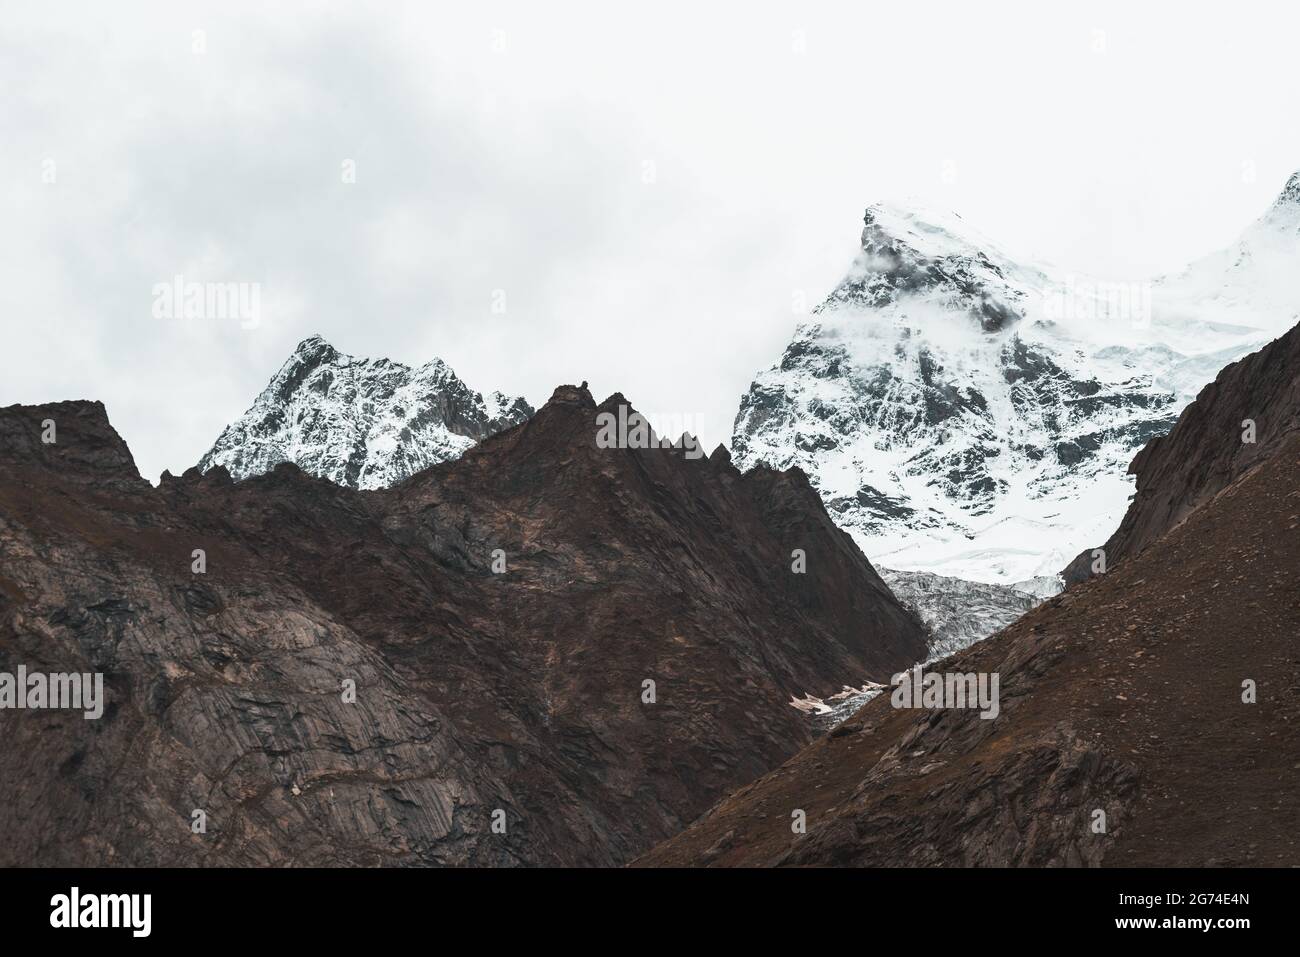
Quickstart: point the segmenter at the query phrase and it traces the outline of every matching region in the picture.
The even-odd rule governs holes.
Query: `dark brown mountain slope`
[[[1300,430],[1300,325],[1256,352],[1225,367],[1180,416],[1170,433],[1153,439],[1134,457],[1128,472],[1135,475],[1136,493],[1120,526],[1104,546],[1108,568],[1155,542],[1195,509],[1268,456]],[[1068,585],[1092,574],[1093,557],[1091,548],[1077,556],[1062,573]],[[1254,423],[1254,441],[1245,441],[1247,420]]]
[[[532,420],[388,491],[358,492],[307,476],[292,465],[236,485],[220,470],[146,484],[98,403],[0,409],[0,672],[101,671],[109,704],[99,721],[69,711],[0,710],[0,864],[604,864],[621,862],[675,832],[724,794],[778,764],[812,738],[808,720],[788,704],[791,696],[882,677],[924,654],[923,628],[899,606],[848,537],[834,527],[802,473],[738,472],[722,454],[693,461],[676,449],[597,449],[596,405],[583,389],[563,386]],[[794,548],[806,550],[809,574],[790,572]],[[38,441],[46,418],[58,423],[57,445]],[[206,573],[191,572],[193,550],[206,551]],[[195,810],[206,812],[207,833],[191,833]],[[504,811],[505,834],[490,829],[496,809]],[[655,704],[642,703],[645,681],[655,682]],[[355,682],[356,702],[344,700],[344,682]]]
[[[719,804],[699,821],[640,860],[646,865],[1300,865],[1300,436],[1292,436],[1212,500],[1191,512],[1173,531],[1105,574],[1072,587],[991,638],[932,666],[931,671],[999,673],[1001,714],[986,721],[973,709],[913,710],[892,707],[888,693],[871,701],[839,729]],[[807,834],[792,834],[793,810],[807,813]],[[1258,703],[1243,703],[1245,680],[1256,682]],[[1104,835],[1091,829],[1098,809],[1107,815]]]

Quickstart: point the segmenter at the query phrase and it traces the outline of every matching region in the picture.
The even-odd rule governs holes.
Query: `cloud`
[[[628,11],[582,3],[546,11],[524,3],[476,7],[333,4],[254,6],[90,3],[8,12],[0,29],[0,180],[3,184],[0,402],[102,398],[147,476],[192,465],[227,422],[242,412],[299,339],[318,331],[344,351],[418,364],[440,356],[477,389],[522,393],[537,405],[560,383],[589,379],[596,393],[624,392],[637,407],[698,421],[707,448],[727,439],[738,398],[756,371],[777,359],[797,319],[792,302],[816,303],[852,262],[862,207],[883,193],[915,192],[934,204],[958,207],[987,233],[1097,273],[1090,256],[1147,264],[1116,232],[1183,258],[1187,244],[1222,245],[1297,161],[1300,140],[1274,118],[1289,114],[1285,57],[1237,60],[1253,96],[1232,106],[1233,143],[1203,133],[1228,103],[1221,78],[1146,40],[1163,35],[1165,17],[1111,11],[1106,63],[1090,60],[1091,22],[1028,15],[1013,25],[975,17],[959,3],[935,13],[784,5],[661,5]],[[151,290],[178,275],[199,282],[258,283],[263,318],[254,330],[235,321],[155,319]],[[1126,103],[1154,77],[1170,90],[1159,118]],[[1186,39],[1192,45],[1247,28],[1245,19]],[[1258,186],[1239,181],[1243,149],[1258,162]],[[1275,21],[1258,43],[1282,43]],[[1202,207],[1176,216],[1191,195]]]

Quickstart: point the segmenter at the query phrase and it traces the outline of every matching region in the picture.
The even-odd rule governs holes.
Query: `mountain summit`
[[[1300,177],[1293,177],[1275,206],[1246,230],[1235,246],[1197,262],[1182,274],[1150,281],[1107,282],[1017,261],[956,216],[877,204],[866,211],[859,251],[847,275],[801,326],[777,363],[757,375],[740,405],[733,432],[733,453],[738,466],[802,467],[840,525],[852,533],[873,563],[1006,586],[1051,577],[1080,550],[1104,539],[1122,515],[1132,488],[1125,466],[1146,441],[1169,430],[1181,410],[1223,365],[1258,348],[1297,321],[1300,207],[1287,198],[1300,190]]]
[[[307,472],[345,486],[367,489],[388,487],[425,468],[457,457],[483,438],[525,421],[534,411],[523,398],[510,398],[496,391],[486,397],[472,390],[439,358],[415,369],[388,359],[357,358],[341,353],[317,334],[302,341],[252,405],[240,418],[225,429],[199,463],[201,472],[223,465],[236,480],[268,472],[281,462],[292,462]]]
[[[1296,171],[1288,180],[1274,205],[1274,210],[1286,207],[1296,208],[1300,206],[1300,171]]]

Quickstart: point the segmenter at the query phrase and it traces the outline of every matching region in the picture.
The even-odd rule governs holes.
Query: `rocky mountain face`
[[[777,765],[814,737],[812,725],[789,701],[888,676],[926,653],[922,624],[897,602],[850,538],[834,526],[802,472],[735,469],[724,451],[696,459],[674,448],[598,448],[596,416],[626,403],[616,395],[598,407],[586,389],[565,386],[535,416],[388,490],[362,491],[324,481],[287,462],[237,483],[221,465],[144,482],[100,405],[84,402],[0,409],[0,673],[102,673],[106,702],[99,720],[68,710],[0,709],[0,865],[419,865],[616,864],[674,834],[725,794]],[[58,427],[53,444],[40,440],[46,419]],[[327,378],[334,363],[301,364]]]
[[[292,462],[309,473],[349,487],[368,489],[388,487],[423,469],[457,457],[481,439],[523,421],[535,411],[523,398],[510,398],[497,392],[485,397],[466,386],[445,363],[437,359],[416,369],[385,359],[360,359],[342,354],[317,335],[303,341],[245,413],[225,429],[199,463],[201,472],[222,466],[237,480],[268,472],[283,462]]]
[[[1300,430],[1300,325],[1260,350],[1224,369],[1183,412],[1170,434],[1151,440],[1135,457],[1129,469],[1136,478],[1136,495],[1118,528],[1103,547],[1106,569],[1153,544],[1199,506],[1231,486],[1238,478],[1275,453]],[[1069,583],[1090,576],[1097,562],[1091,549],[1085,550],[1062,573]]]
[[[1231,368],[1187,410],[1174,433],[1144,451],[1134,514],[1178,516],[1163,534],[1102,574],[1073,585],[996,635],[927,668],[929,675],[999,677],[999,710],[990,718],[950,700],[947,708],[896,706],[892,689],[875,697],[854,716],[779,768],[721,802],[693,826],[640,859],[645,865],[1065,866],[1300,866],[1300,802],[1295,761],[1300,749],[1300,664],[1294,645],[1300,618],[1300,432],[1285,429],[1257,449],[1249,466],[1227,472],[1219,492],[1188,495],[1188,477],[1210,463],[1230,464],[1241,454],[1239,431],[1225,426],[1245,407],[1257,407],[1250,368],[1267,379],[1273,368],[1287,402],[1267,403],[1275,426],[1295,414],[1298,404],[1291,382],[1300,369],[1293,351],[1286,370],[1273,366],[1292,345],[1275,345]],[[792,815],[802,811],[807,833],[792,829]]]
[[[1107,283],[1017,261],[956,216],[880,204],[867,209],[858,255],[848,275],[799,329],[778,363],[758,375],[739,406],[732,449],[739,466],[799,467],[808,473],[836,521],[852,533],[870,559],[883,566],[1009,586],[1056,575],[1072,555],[1105,539],[1123,514],[1132,488],[1124,469],[1138,448],[1171,428],[1180,411],[1223,365],[1252,351],[1295,323],[1300,295],[1300,180],[1297,173],[1270,210],[1231,248],[1194,264],[1184,273],[1147,282]]]

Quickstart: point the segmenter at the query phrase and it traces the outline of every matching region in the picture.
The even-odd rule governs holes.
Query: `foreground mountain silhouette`
[[[924,629],[894,599],[849,537],[834,526],[802,472],[734,469],[724,451],[694,459],[679,449],[598,449],[596,416],[625,404],[617,394],[598,407],[585,389],[563,385],[534,417],[391,489],[362,492],[310,476],[289,463],[236,484],[223,468],[145,483],[99,403],[70,402],[0,411],[0,672],[103,672],[107,702],[98,721],[64,710],[0,710],[0,865],[248,865],[611,864],[626,860],[679,830],[726,793],[780,763],[813,738],[812,724],[789,700],[885,677],[924,655]],[[792,572],[794,551],[801,549],[808,573]],[[41,440],[48,419],[58,430],[53,445]]]
[[[1001,714],[987,721],[973,709],[919,710],[892,707],[889,693],[875,698],[827,737],[720,803],[691,827],[640,860],[651,865],[1132,865],[1137,866],[1300,865],[1300,659],[1296,652],[1300,623],[1300,329],[1231,366],[1184,411],[1172,433],[1149,444],[1137,461],[1139,492],[1117,536],[1123,555],[1108,571],[1074,585],[994,636],[932,666],[934,672],[1000,675]],[[1258,440],[1250,452],[1242,451],[1241,418],[1257,419]],[[792,832],[792,813],[806,814],[806,834]]]

